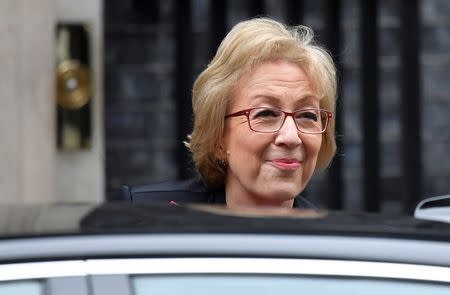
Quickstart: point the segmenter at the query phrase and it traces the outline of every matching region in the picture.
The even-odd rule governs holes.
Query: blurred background
[[[267,0],[263,1],[217,0],[77,0],[0,0],[0,136],[0,202],[100,202],[113,199],[113,192],[124,184],[133,185],[192,177],[194,173],[189,156],[182,143],[192,126],[190,91],[196,76],[205,68],[225,34],[236,22],[256,16],[268,16],[288,24],[304,24],[314,29],[318,42],[331,52],[339,70],[339,92],[337,116],[338,153],[328,171],[315,175],[304,195],[320,207],[351,211],[359,210],[407,215],[421,198],[450,194],[450,0],[382,0],[376,1],[340,0]]]

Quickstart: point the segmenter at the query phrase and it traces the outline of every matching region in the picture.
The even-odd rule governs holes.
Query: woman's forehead
[[[232,103],[240,103],[277,102],[284,100],[288,97],[296,101],[301,100],[313,102],[317,102],[320,98],[316,94],[310,79],[303,69],[299,65],[285,61],[278,61],[259,64],[249,71],[244,74],[239,80],[232,94]]]

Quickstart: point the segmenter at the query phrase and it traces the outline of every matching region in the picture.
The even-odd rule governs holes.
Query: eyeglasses
[[[291,116],[296,124],[298,131],[308,134],[318,134],[323,133],[326,129],[329,121],[332,117],[332,113],[328,111],[320,109],[304,109],[293,112],[287,112],[273,108],[249,108],[251,109],[242,110],[225,116],[225,119],[232,117],[246,116],[249,126],[252,131],[266,133],[271,133],[279,131],[283,125],[286,119],[286,117]]]

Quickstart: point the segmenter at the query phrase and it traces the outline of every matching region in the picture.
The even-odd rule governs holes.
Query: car
[[[0,294],[52,295],[57,294],[97,295],[104,294],[140,295],[145,294],[309,294],[450,294],[450,224],[446,222],[405,216],[385,216],[376,214],[335,212],[322,210],[269,208],[232,210],[219,206],[192,204],[173,205],[157,203],[135,204],[117,202],[102,204],[5,205],[0,207]]]

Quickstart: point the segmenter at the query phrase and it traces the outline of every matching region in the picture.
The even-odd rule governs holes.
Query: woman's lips
[[[281,169],[290,170],[296,170],[300,168],[301,164],[302,163],[298,160],[294,159],[276,159],[268,161],[277,167]]]

